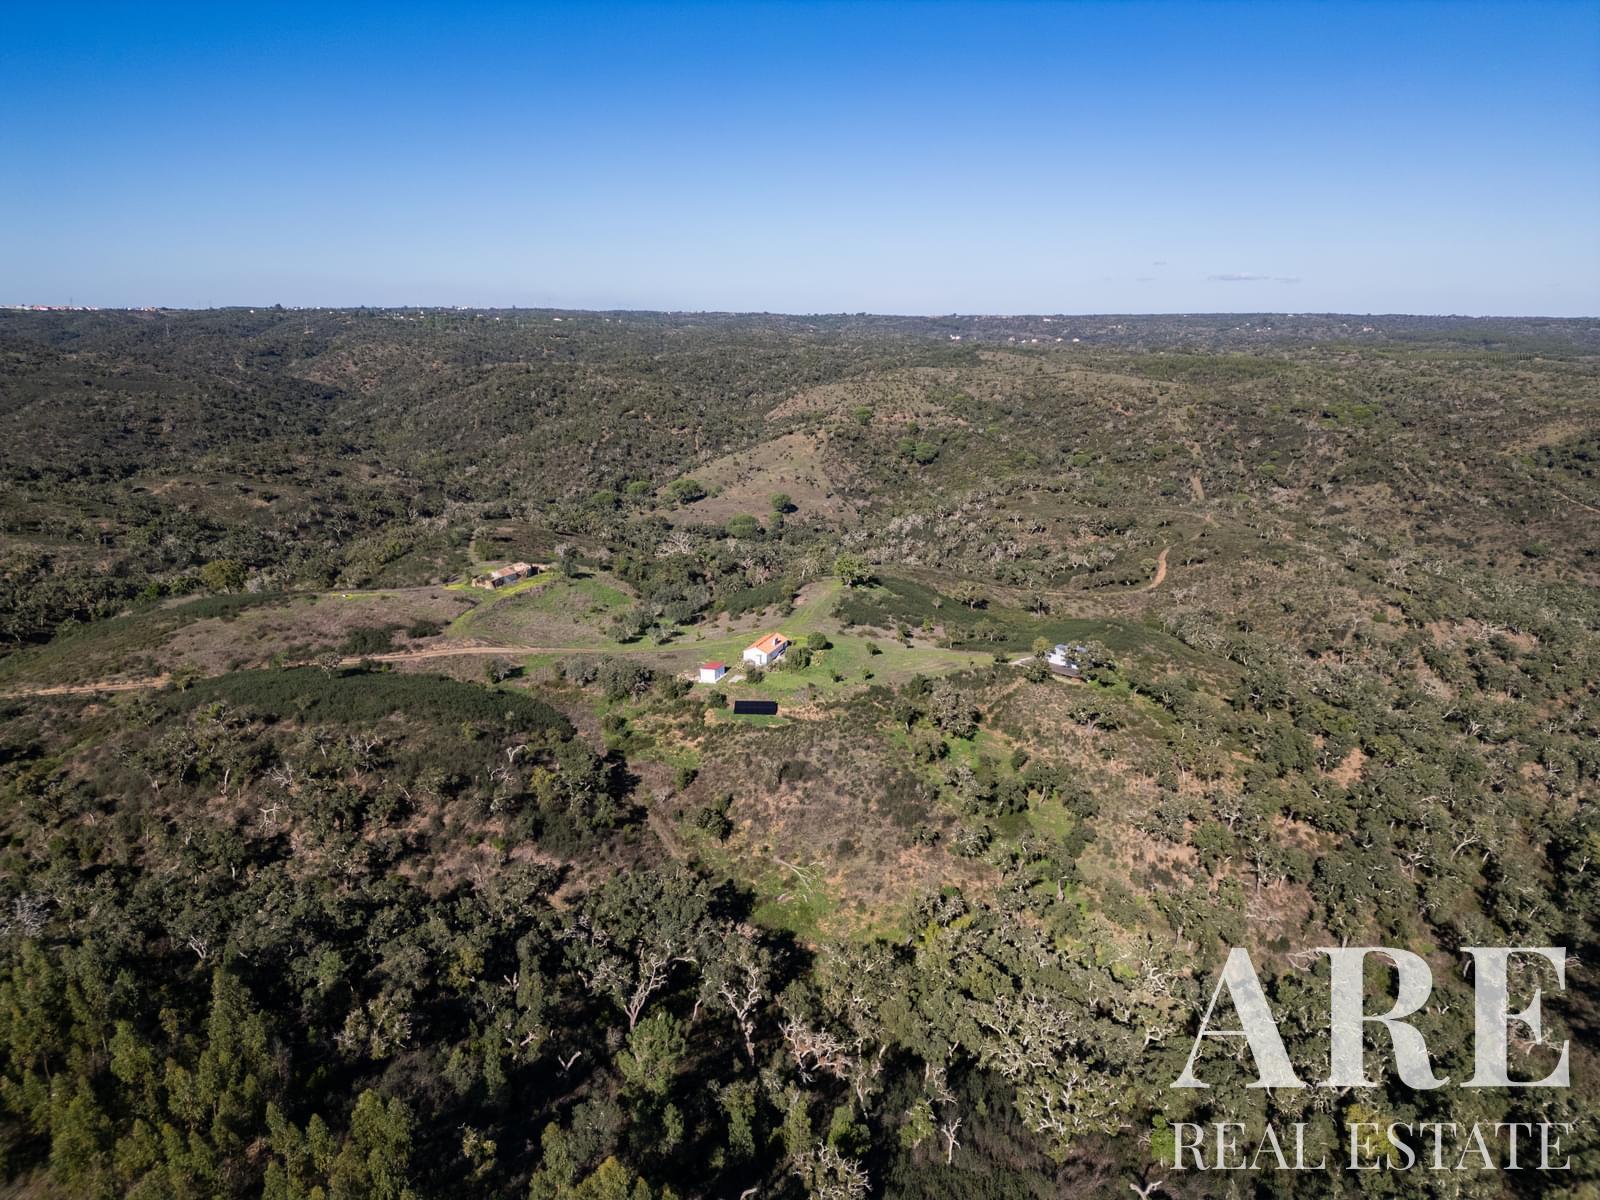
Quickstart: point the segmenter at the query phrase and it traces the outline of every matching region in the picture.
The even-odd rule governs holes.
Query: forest
[[[1600,1015],[1592,982],[1600,918],[1600,321],[1317,315],[912,317],[268,308],[0,315],[0,1194],[29,1198],[1023,1200],[1058,1196],[1600,1198]],[[1443,1078],[1473,1074],[1474,992],[1465,946],[1565,946],[1565,989],[1530,959],[1512,968],[1512,1012],[1542,989],[1541,1035],[1511,1038],[1512,1076],[1540,1079],[1568,1044],[1572,1087],[1413,1090],[1397,1077],[1388,1038],[1367,1033],[1368,1088],[1255,1089],[1251,1056],[1213,1042],[1196,1061],[1210,1089],[1176,1089],[1229,949],[1249,950],[1298,1076],[1329,1075],[1327,947],[1398,946],[1432,966],[1433,996],[1413,1017]],[[1350,1124],[1567,1122],[1568,1171],[1402,1171],[1393,1147],[1367,1146],[1393,1170],[1175,1170],[1178,1125],[1238,1121],[1241,1145],[1301,1122],[1314,1146],[1338,1146]],[[742,647],[776,629],[794,646],[766,670],[740,664]],[[498,591],[469,581],[513,561],[535,564],[533,577]],[[1392,1004],[1393,968],[1371,962],[1369,1012]],[[777,717],[734,713],[743,698],[776,699]],[[706,660],[735,668],[716,685],[697,682]]]

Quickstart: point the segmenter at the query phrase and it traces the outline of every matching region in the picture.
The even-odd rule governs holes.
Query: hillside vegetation
[[[1327,1071],[1325,945],[1405,946],[1434,966],[1435,999],[1417,1018],[1442,1077],[1472,1074],[1472,981],[1459,970],[1463,945],[1567,946],[1568,989],[1519,973],[1512,1006],[1545,987],[1546,1044],[1513,1043],[1514,1073],[1542,1077],[1568,1039],[1575,1084],[1600,1070],[1591,964],[1600,945],[1600,322],[1364,317],[849,318],[522,311],[266,310],[0,315],[0,1170],[17,1196],[119,1197],[942,1198],[1113,1196],[1164,1178],[1162,1195],[1594,1197],[1600,1178],[1595,1089],[1416,1093],[1395,1080],[1361,1092],[1252,1090],[1249,1058],[1202,1054],[1209,1091],[1173,1090],[1228,947],[1249,947],[1303,1077]],[[1327,1144],[1345,1121],[1574,1121],[1568,1173],[1422,1173],[1172,1173],[1172,1121],[1298,1122]],[[796,642],[777,669],[740,670],[741,648],[771,629]],[[493,593],[467,580],[516,560],[540,565],[533,578]],[[739,698],[778,699],[778,717],[734,715]],[[714,688],[691,681],[708,658],[735,668]],[[1051,671],[1041,653],[1072,645],[1073,673]]]

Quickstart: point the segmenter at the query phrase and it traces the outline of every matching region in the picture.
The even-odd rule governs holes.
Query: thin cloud
[[[1283,284],[1293,284],[1301,282],[1301,277],[1288,277],[1249,273],[1220,273],[1207,276],[1208,281],[1229,283],[1248,282],[1273,282]]]

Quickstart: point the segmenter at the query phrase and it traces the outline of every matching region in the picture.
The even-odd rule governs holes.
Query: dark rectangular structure
[[[734,701],[733,710],[734,714],[765,715],[777,715],[778,711],[777,702],[768,700],[739,699]]]

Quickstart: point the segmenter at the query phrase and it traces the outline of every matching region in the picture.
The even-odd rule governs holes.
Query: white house
[[[700,683],[714,684],[720,681],[727,672],[727,668],[724,663],[717,661],[711,661],[701,665],[698,678]]]
[[[780,633],[774,632],[765,635],[745,649],[742,656],[744,662],[755,667],[765,668],[782,656],[792,642]]]
[[[1056,644],[1046,656],[1047,663],[1056,670],[1071,676],[1082,675],[1083,657],[1087,651],[1087,647],[1080,644]]]

